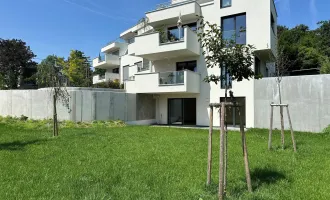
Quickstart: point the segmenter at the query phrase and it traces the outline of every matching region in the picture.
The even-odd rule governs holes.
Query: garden
[[[0,118],[0,199],[199,199],[218,199],[217,191],[218,187],[219,135],[218,131],[214,131],[213,147],[213,161],[212,181],[210,187],[206,185],[208,130],[200,129],[184,129],[163,127],[141,126],[127,126],[121,122],[117,121],[85,123],[60,122],[60,133],[58,137],[52,137],[52,120],[41,120],[43,121],[8,118]],[[311,133],[295,132],[298,152],[294,153],[289,142],[283,151],[281,147],[280,131],[274,131],[273,146],[273,151],[267,150],[268,130],[250,129],[246,133],[250,165],[253,193],[249,193],[246,188],[240,133],[236,132],[228,132],[228,180],[226,193],[227,199],[330,199],[330,144],[330,133]],[[290,140],[290,132],[286,132],[286,141]]]

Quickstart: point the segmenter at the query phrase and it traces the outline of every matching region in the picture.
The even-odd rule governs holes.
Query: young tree
[[[69,84],[70,86],[79,87],[88,87],[92,85],[92,73],[91,68],[90,61],[89,57],[85,56],[85,55],[82,51],[76,50],[71,50],[71,51],[66,64],[64,68],[64,72],[69,79]]]
[[[64,106],[70,111],[69,102],[69,98],[70,98],[69,94],[66,89],[66,79],[63,73],[63,69],[64,59],[53,55],[54,56],[49,56],[45,59],[38,65],[37,80],[38,85],[42,87],[51,87],[51,94],[53,98],[53,135],[58,137],[58,130],[57,109],[57,102],[61,101]]]
[[[208,83],[213,82],[216,84],[219,82],[224,81],[225,85],[225,101],[227,101],[228,86],[228,80],[237,81],[249,80],[251,78],[259,78],[251,68],[254,62],[254,46],[247,44],[237,44],[234,38],[237,36],[233,35],[233,38],[224,38],[223,32],[220,27],[216,24],[212,24],[202,18],[200,19],[199,28],[198,39],[202,46],[203,50],[202,54],[204,55],[207,68],[211,68],[218,67],[224,69],[225,73],[221,75],[210,74],[203,80]],[[222,163],[220,163],[220,168],[224,168],[224,173],[223,180],[220,180],[219,184],[223,184],[226,186],[227,153]],[[224,149],[220,149],[220,155],[223,155],[223,151],[227,152],[227,147],[227,141],[226,136],[224,140]],[[221,200],[224,198],[223,193],[220,189],[223,187],[219,187],[219,196]],[[241,32],[246,32],[242,27]],[[224,111],[221,113],[225,113]]]
[[[0,75],[1,75],[6,89],[16,89],[21,84],[22,84],[27,75],[31,75],[30,71],[35,69],[37,63],[31,60],[37,56],[32,52],[29,46],[25,45],[27,44],[21,40],[15,39],[11,39],[5,40],[0,38]]]

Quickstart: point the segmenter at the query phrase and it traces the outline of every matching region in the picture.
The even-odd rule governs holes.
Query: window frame
[[[220,7],[221,9],[224,8],[232,7],[232,0],[230,0],[230,5],[226,6],[223,6],[223,0],[220,0]]]
[[[235,42],[237,45],[237,38],[236,34],[237,30],[236,28],[237,23],[237,19],[236,18],[240,16],[245,16],[245,43],[242,45],[246,45],[247,43],[247,25],[246,20],[247,22],[246,16],[247,18],[246,12],[242,12],[244,13],[240,13],[232,15],[221,17],[221,29],[222,33],[224,30],[223,26],[224,24],[224,20],[232,18],[234,18],[235,36]]]
[[[271,11],[271,28],[274,34],[276,35],[275,30],[276,22],[273,14]]]

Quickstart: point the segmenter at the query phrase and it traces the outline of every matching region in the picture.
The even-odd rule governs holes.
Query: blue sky
[[[119,37],[121,32],[135,24],[143,16],[145,11],[152,10],[156,4],[164,2],[164,0],[62,0],[0,0],[0,38],[18,38],[24,40],[31,48],[38,58],[42,59],[51,54],[67,57],[71,49],[76,49],[84,52],[92,58],[96,57],[101,48],[108,42]],[[316,28],[317,21],[330,19],[330,0],[275,0],[279,16],[279,24],[285,25],[291,27],[301,23],[309,25],[312,28]]]

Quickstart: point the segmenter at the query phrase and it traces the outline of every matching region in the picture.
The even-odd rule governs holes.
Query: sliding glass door
[[[168,124],[171,125],[196,125],[196,99],[194,98],[177,98],[175,99],[168,99]]]

